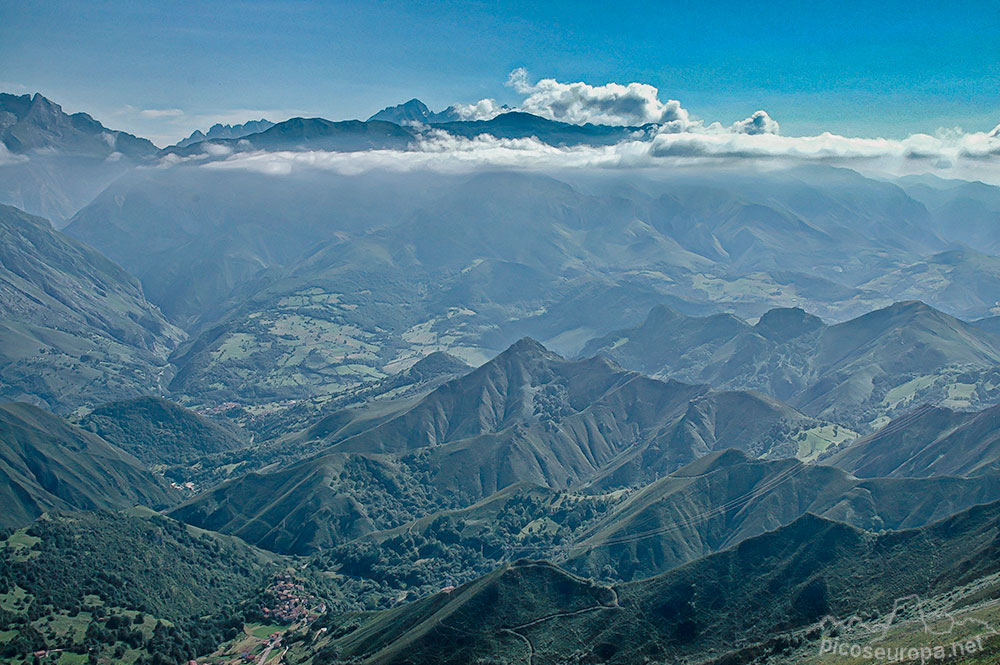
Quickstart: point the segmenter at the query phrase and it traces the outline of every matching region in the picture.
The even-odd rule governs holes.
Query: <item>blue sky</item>
[[[384,106],[418,96],[434,109],[488,97],[515,104],[520,97],[504,84],[511,70],[524,66],[532,77],[595,83],[640,81],[658,87],[661,99],[678,99],[695,117],[731,123],[760,108],[768,110],[788,136],[829,131],[846,135],[899,137],[947,126],[986,131],[1000,123],[1000,3],[863,2],[675,3],[241,2],[61,2],[0,0],[0,89],[16,93],[40,91],[71,111],[84,110],[113,127],[140,133],[161,144],[215,121],[237,121],[265,115],[278,120],[298,114],[340,119],[367,116]]]

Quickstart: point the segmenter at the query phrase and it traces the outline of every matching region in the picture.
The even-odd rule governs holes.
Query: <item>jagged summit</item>
[[[157,148],[149,141],[124,132],[109,129],[86,113],[66,114],[60,105],[53,102],[39,93],[18,96],[0,92],[0,139],[9,152],[21,154],[39,150],[48,150],[67,155],[106,158],[114,152],[130,158],[139,159],[150,157],[156,153]]]
[[[401,104],[385,108],[369,117],[367,121],[386,121],[401,125],[418,123],[423,124],[429,123],[435,114],[419,99],[415,98]]]
[[[250,121],[240,124],[227,124],[217,123],[210,127],[207,133],[197,129],[188,137],[178,142],[176,147],[184,147],[208,140],[225,139],[236,139],[264,131],[274,126],[275,122],[263,119]]]

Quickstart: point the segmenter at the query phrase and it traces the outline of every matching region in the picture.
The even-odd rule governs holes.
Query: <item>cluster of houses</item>
[[[296,581],[291,576],[283,576],[276,581],[269,590],[275,599],[274,606],[261,608],[262,614],[267,618],[284,623],[312,622],[326,611],[326,606],[315,597],[307,592],[302,584]]]

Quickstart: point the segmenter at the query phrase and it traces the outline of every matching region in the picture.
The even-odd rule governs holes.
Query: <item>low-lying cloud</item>
[[[944,132],[936,136],[917,134],[901,140],[845,137],[829,133],[804,137],[789,137],[768,133],[713,131],[677,133],[658,133],[649,138],[628,140],[614,145],[557,147],[533,138],[507,139],[484,135],[469,139],[436,130],[425,133],[407,150],[373,150],[357,152],[328,152],[324,151],[238,152],[231,155],[199,156],[211,168],[252,170],[272,174],[290,174],[299,169],[324,169],[346,174],[356,174],[371,170],[401,171],[420,169],[453,172],[484,168],[553,170],[570,169],[669,169],[690,166],[733,165],[766,168],[818,163],[854,168],[862,172],[895,175],[932,172],[944,177],[975,178],[1000,184],[1000,138],[993,132],[968,133]]]

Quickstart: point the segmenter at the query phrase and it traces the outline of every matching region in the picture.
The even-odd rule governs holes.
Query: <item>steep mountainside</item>
[[[147,140],[119,131],[109,130],[85,113],[65,114],[59,106],[39,94],[17,96],[0,92],[0,143],[3,147],[0,162],[0,201],[52,219],[58,224],[72,216],[117,177],[155,155],[157,148]]]
[[[624,370],[603,359],[568,361],[526,338],[475,371],[444,383],[426,395],[331,415],[281,445],[324,452],[284,469],[239,478],[194,498],[172,514],[195,525],[240,535],[252,543],[271,548],[322,548],[376,529],[383,529],[417,517],[407,502],[420,501],[422,509],[467,506],[503,488],[525,482],[559,490],[598,480],[603,488],[636,485],[666,474],[714,449],[738,446],[758,456],[779,455],[798,446],[797,437],[823,425],[778,402],[750,393],[714,393],[706,386],[652,380]],[[377,483],[390,483],[381,490],[392,504],[386,513],[395,523],[371,519],[366,502],[357,493]],[[360,469],[374,480],[352,480],[351,473]]]
[[[604,484],[628,485],[648,480],[652,474],[667,473],[718,447],[739,447],[761,456],[779,455],[798,434],[821,424],[784,405],[750,393],[714,393],[708,386],[656,381],[625,370],[603,359],[565,360],[527,337],[470,374],[442,385],[409,409],[369,430],[328,442],[338,452],[416,454],[429,456],[434,483],[477,499],[516,482],[529,482],[560,489],[588,480],[608,468],[615,469],[615,479]],[[639,456],[645,460],[641,465],[629,464]],[[757,417],[744,418],[749,411]]]
[[[162,398],[143,397],[104,404],[95,408],[77,423],[82,428],[94,432],[107,441],[133,455],[146,465],[168,465],[182,463],[206,455],[232,450],[247,444],[245,437],[236,428],[227,428],[200,415]]]
[[[754,326],[727,314],[703,318],[685,316],[664,307],[655,308],[641,325],[593,340],[585,347],[584,354],[602,353],[631,368],[656,375],[703,381],[719,386],[759,390],[782,399],[812,415],[860,427],[882,424],[885,415],[898,413],[923,400],[963,406],[981,406],[997,400],[997,369],[1000,364],[1000,337],[945,314],[919,302],[902,302],[837,325],[828,325],[798,309],[769,310]]]
[[[872,531],[919,527],[976,505],[1000,499],[1000,477],[992,476],[969,480],[956,478],[881,480],[860,480],[838,469],[787,460],[755,460],[733,449],[710,454],[639,490],[608,514],[590,530],[576,536],[560,564],[587,577],[605,576],[615,579],[639,579],[649,577],[785,525],[808,512]]]
[[[981,319],[974,321],[973,325],[981,329],[996,335],[1000,335],[1000,316],[994,316]]]
[[[387,107],[369,117],[367,121],[381,121],[390,122],[402,126],[417,124],[428,124],[433,121],[436,114],[430,111],[428,107],[418,99],[413,99],[394,106]]]
[[[280,553],[304,554],[345,542],[376,530],[391,528],[454,504],[453,500],[420,483],[410,468],[393,460],[359,455],[330,454],[267,473],[249,473],[197,496],[172,510],[171,516],[196,526],[237,536],[249,543]]]
[[[165,359],[184,334],[165,321],[158,309],[146,301],[138,281],[92,249],[54,230],[45,220],[0,205],[0,392],[0,397],[10,400],[30,400],[52,409],[63,410],[123,396],[162,391],[169,376]]]
[[[824,462],[844,469],[860,477],[887,477],[976,476],[1000,472],[1000,405],[978,412],[959,412],[944,408],[924,406],[896,419],[880,430],[864,438],[835,450]]]
[[[804,633],[826,615],[840,616],[891,611],[895,599],[914,593],[937,594],[1000,569],[996,543],[1000,505],[990,503],[924,528],[876,535],[808,514],[784,527],[655,578],[609,588],[599,586],[547,564],[518,562],[459,588],[375,616],[364,622],[344,629],[347,634],[334,640],[343,657],[361,657],[373,664],[469,663],[481,658],[528,658],[537,663],[558,663],[570,653],[584,662],[634,663],[648,657],[664,663],[711,655],[716,660],[743,650],[760,655],[821,637],[820,628]]]
[[[100,157],[105,158],[116,152],[128,158],[145,158],[155,153],[156,147],[147,140],[119,131],[109,130],[85,113],[65,114],[60,106],[50,101],[40,94],[16,96],[0,92],[0,139],[9,151],[16,154],[22,154],[41,149],[53,149],[68,154]]]
[[[26,404],[0,404],[0,487],[4,508],[0,516],[0,526],[23,526],[45,511],[127,507],[140,504],[158,508],[174,503],[179,497],[162,479],[146,471],[137,459],[93,434],[71,425],[58,417]]]

